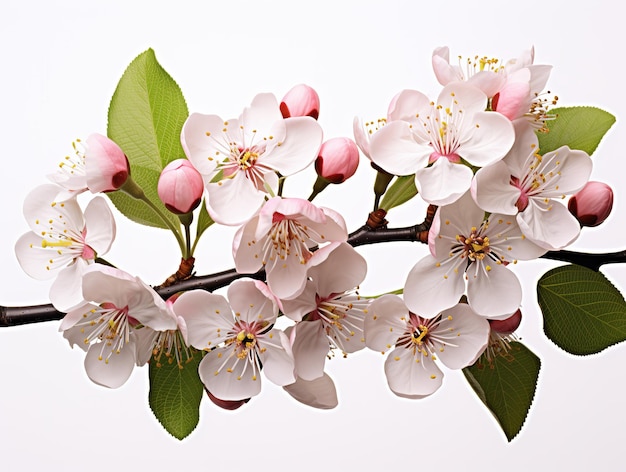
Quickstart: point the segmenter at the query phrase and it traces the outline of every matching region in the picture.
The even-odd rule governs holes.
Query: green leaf
[[[415,186],[415,175],[409,175],[407,176],[399,176],[390,187],[386,191],[379,207],[387,211],[406,202],[415,196],[418,192]]]
[[[197,242],[206,229],[215,223],[210,216],[206,208],[206,201],[203,199],[201,207],[199,213],[197,222],[196,233],[196,242]]]
[[[520,342],[510,342],[510,350],[496,354],[492,357],[491,362],[487,362],[484,355],[474,365],[464,368],[463,372],[470,385],[497,420],[509,441],[516,437],[523,426],[534,397],[541,363],[539,358]]]
[[[587,154],[592,155],[603,137],[617,119],[611,114],[599,108],[586,106],[584,107],[569,107],[557,108],[550,110],[550,114],[556,114],[557,118],[546,122],[549,133],[538,133],[539,149],[541,154],[553,151],[564,145],[568,145],[572,149],[584,150]]]
[[[556,268],[543,275],[537,285],[538,301],[544,316],[544,333],[558,346],[571,354],[584,355],[597,353],[616,343],[626,340],[626,303],[622,295],[602,273],[574,264]]]
[[[157,61],[153,50],[149,49],[137,57],[128,67],[120,80],[111,100],[108,116],[108,136],[120,146],[129,159],[132,179],[142,188],[146,195],[165,215],[175,227],[179,227],[178,218],[167,210],[158,198],[157,185],[161,170],[171,161],[185,156],[180,141],[181,129],[188,115],[186,103],[179,87]],[[168,227],[157,214],[143,202],[135,199],[120,191],[107,194],[115,206],[130,219],[141,224],[163,228]]]
[[[194,357],[180,368],[175,361],[171,363],[165,362],[159,367],[154,359],[150,360],[149,371],[150,388],[149,395],[149,405],[158,420],[171,435],[181,440],[190,434],[195,428],[199,421],[199,407],[204,392],[204,388],[198,373],[198,368],[202,355],[200,351],[193,350]]]

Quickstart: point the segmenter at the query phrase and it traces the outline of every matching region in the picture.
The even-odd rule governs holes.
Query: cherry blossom
[[[347,243],[333,243],[319,250],[322,257],[316,258],[315,265],[309,269],[307,282],[303,292],[295,299],[282,301],[283,311],[286,316],[298,322],[294,328],[294,340],[292,346],[298,378],[309,381],[321,377],[324,373],[325,360],[334,349],[340,350],[344,355],[365,348],[363,334],[363,320],[369,300],[360,297],[355,290],[365,277],[367,268],[366,260]]]
[[[336,241],[347,241],[347,232],[345,221],[337,212],[327,208],[318,208],[305,199],[276,197],[269,200],[257,215],[237,231],[233,244],[233,253],[236,269],[240,273],[255,273],[264,267],[267,275],[267,282],[274,294],[281,299],[295,298],[304,289],[307,278],[307,271],[311,264],[311,259],[324,257],[322,252],[318,255],[311,250],[315,246]]]
[[[320,100],[316,91],[311,87],[305,84],[298,84],[290,89],[285,95],[281,101],[280,106],[281,113],[284,118],[301,116],[309,116],[317,120],[319,116],[320,104]]]
[[[519,308],[522,295],[521,285],[516,275],[506,266],[519,260],[529,260],[540,256],[547,251],[523,235],[514,217],[494,213],[485,218],[485,211],[476,206],[469,192],[455,203],[438,209],[429,233],[429,246],[432,253],[420,260],[411,270],[407,278],[404,289],[405,302],[411,311],[427,318],[433,317],[442,311],[455,305],[466,291],[469,305],[478,314],[489,318],[500,319],[507,317]]]
[[[385,374],[390,388],[396,395],[407,398],[418,399],[431,395],[442,385],[443,375],[436,362],[438,360],[448,368],[458,370],[474,363],[486,348],[490,330],[488,320],[474,313],[467,304],[457,304],[431,318],[425,318],[410,312],[400,297],[393,295],[385,295],[371,302],[365,322],[366,344],[368,348],[384,353],[393,348],[385,362]]]
[[[208,193],[208,211],[216,222],[229,225],[239,225],[250,219],[260,208],[268,195],[276,195],[278,188],[278,174],[288,176],[300,171],[312,163],[315,159],[322,142],[322,128],[312,117],[296,117],[284,119],[273,94],[259,94],[253,100],[251,106],[245,109],[239,119],[225,120],[216,115],[191,114],[184,125],[181,136],[183,148],[189,160],[203,176]]]
[[[464,162],[480,167],[496,162],[505,156],[513,144],[515,137],[512,123],[499,113],[485,111],[488,97],[479,89],[462,82],[453,82],[442,89],[436,104],[432,102],[422,93],[414,90],[406,90],[400,93],[395,103],[395,114],[406,117],[388,123],[381,129],[372,135],[369,145],[372,161],[386,171],[395,175],[415,175],[416,186],[425,202],[437,205],[445,205],[453,202],[470,189],[473,172]]]
[[[239,279],[228,287],[228,300],[222,296],[199,290],[183,293],[176,302],[176,313],[184,318],[187,326],[190,345],[208,351],[199,365],[199,375],[207,390],[218,399],[232,401],[248,399],[261,392],[261,369],[269,380],[281,387],[295,382],[293,358],[289,341],[286,335],[274,326],[278,313],[278,301],[263,282],[250,279]]]
[[[581,226],[592,227],[598,226],[605,221],[611,212],[613,204],[613,191],[610,186],[602,182],[590,181],[568,201],[568,209],[579,222]]]
[[[141,330],[148,329],[160,331],[176,329],[177,323],[158,294],[141,280],[118,269],[95,263],[84,272],[82,283],[82,292],[85,303],[69,312],[62,321],[60,328],[72,346],[77,345],[86,350],[85,367],[88,377],[97,384],[111,388],[116,388],[124,384],[129,377],[137,361],[136,345],[137,341],[135,329]]]
[[[523,233],[537,244],[549,250],[564,248],[579,236],[580,229],[578,221],[559,200],[580,190],[588,181],[592,168],[592,161],[584,151],[571,150],[567,145],[540,156],[537,137],[534,132],[522,124],[517,124],[516,129],[521,130],[512,149],[502,161],[478,171],[472,189],[473,196],[480,207],[487,211],[513,215],[517,215],[516,220]]]
[[[23,270],[33,278],[42,280],[57,277],[50,288],[50,298],[56,309],[65,312],[82,301],[81,288],[82,272],[99,256],[106,254],[115,238],[116,227],[113,216],[104,198],[96,197],[89,202],[84,213],[75,199],[56,201],[62,189],[55,184],[45,184],[32,190],[25,200],[23,209],[25,217],[32,231],[25,234],[18,240],[15,246],[16,255]]]

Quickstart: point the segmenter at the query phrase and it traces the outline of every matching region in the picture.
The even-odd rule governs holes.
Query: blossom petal
[[[571,244],[580,234],[580,225],[576,219],[565,206],[558,202],[551,201],[547,203],[533,199],[525,210],[517,215],[517,221],[523,234],[529,238],[538,245],[548,250],[559,250]]]
[[[414,174],[417,170],[426,166],[430,155],[434,149],[427,143],[418,143],[415,138],[414,134],[409,123],[404,121],[392,121],[371,136],[370,143],[370,153],[372,161],[389,173],[396,175],[409,175]]]
[[[467,296],[469,305],[477,314],[494,319],[504,319],[514,312],[519,308],[522,297],[522,288],[517,276],[503,265],[498,263],[486,264],[476,262],[467,272],[468,281],[467,286]]]
[[[244,172],[241,171],[234,174],[233,178],[227,178],[215,183],[208,183],[207,190],[209,195],[207,208],[213,220],[221,224],[228,225],[238,225],[244,223],[254,216],[263,204],[266,195],[264,191],[258,190],[250,180],[246,176]]]
[[[117,388],[123,385],[127,381],[131,374],[135,365],[135,353],[134,342],[128,343],[118,352],[114,352],[107,358],[105,354],[104,343],[100,342],[92,345],[87,352],[84,363],[87,375],[96,384],[111,388]]]
[[[366,276],[367,268],[367,262],[354,248],[347,243],[343,243],[334,242],[315,252],[309,263],[311,267],[308,275],[316,281],[318,289],[318,294],[323,297],[327,297],[332,294],[345,292],[353,289],[361,284]],[[320,256],[324,256],[322,261]]]
[[[488,212],[495,212],[510,215],[515,215],[518,211],[516,205],[521,193],[520,189],[510,184],[511,174],[509,168],[502,160],[486,167],[481,168],[476,174],[472,186],[472,195],[479,207]]]
[[[283,386],[293,383],[296,379],[294,371],[295,370],[294,359],[290,346],[289,340],[284,332],[277,329],[273,329],[266,335],[259,339],[260,356],[263,367],[263,371],[265,375],[270,381],[279,386]]]
[[[260,393],[261,389],[261,379],[260,372],[252,367],[247,359],[239,359],[230,347],[213,349],[205,355],[198,367],[198,372],[201,380],[209,391],[215,396],[223,400],[241,400],[250,398]]]
[[[384,295],[371,302],[364,323],[365,340],[366,346],[373,350],[384,352],[391,348],[407,328],[407,320],[409,316],[409,312],[405,304],[400,297],[393,295]]]
[[[474,115],[472,122],[474,126],[471,138],[461,144],[457,151],[457,153],[472,165],[483,167],[493,163],[503,158],[510,150],[515,140],[515,132],[512,124],[507,118],[500,114],[495,112],[479,112]]]
[[[294,321],[301,321],[303,317],[317,309],[316,297],[317,293],[317,283],[312,281],[307,281],[304,290],[295,298],[287,300],[282,300],[283,312],[287,317]]]
[[[394,121],[401,120],[412,123],[412,122],[416,122],[416,114],[429,110],[430,106],[430,99],[421,92],[413,90],[404,90],[397,94],[391,103],[388,112],[388,121]]]
[[[439,264],[435,258],[429,255],[420,260],[411,270],[408,275],[404,288],[404,299],[407,306],[410,311],[425,318],[431,318],[437,315],[443,310],[456,305],[466,289],[462,271],[455,272],[449,264]]]
[[[249,146],[259,137],[267,137],[272,134],[271,129],[275,123],[284,120],[276,97],[271,93],[259,93],[253,99],[250,106],[246,107],[241,115],[240,120],[243,126],[244,138],[244,145]]]
[[[57,311],[67,312],[78,306],[79,304],[84,303],[82,288],[82,277],[88,266],[87,262],[82,259],[77,259],[75,263],[63,269],[58,273],[57,277],[51,286],[49,296],[51,302]]]
[[[92,199],[87,206],[84,213],[85,225],[86,232],[85,239],[85,243],[95,251],[97,255],[105,254],[110,248],[116,233],[116,227],[113,215],[105,199],[99,196]]]
[[[443,374],[434,362],[428,357],[423,357],[420,359],[416,359],[412,350],[404,347],[399,347],[390,353],[387,358],[385,364],[385,373],[390,389],[397,395],[401,397],[413,399],[423,398],[435,392],[441,386],[443,379]]]
[[[441,313],[442,319],[437,328],[437,332],[431,336],[441,339],[449,339],[443,348],[439,350],[437,356],[449,369],[461,369],[474,363],[486,348],[489,339],[490,327],[487,319],[478,315],[466,304],[461,303]]]
[[[181,143],[186,156],[193,165],[208,183],[220,159],[220,156],[225,152],[224,145],[226,144],[218,140],[218,137],[223,136],[224,120],[216,115],[206,115],[198,113],[192,113],[187,119],[184,124],[181,133]]]
[[[309,406],[320,409],[330,409],[335,408],[338,404],[336,389],[333,381],[325,372],[324,375],[313,380],[306,380],[297,378],[295,383],[283,387],[293,398],[302,403]]]
[[[194,290],[183,293],[175,302],[173,308],[176,315],[184,318],[188,331],[188,343],[198,349],[212,348],[219,343],[225,340],[229,329],[233,326],[233,317],[231,308],[225,298],[220,295],[209,293],[203,290]]]
[[[276,300],[271,294],[264,283],[260,281],[249,279],[240,279],[233,282],[228,288],[228,298],[231,307],[241,321],[251,323],[265,321],[271,324],[275,321],[278,314],[278,308]]]
[[[462,164],[452,163],[446,157],[441,157],[431,166],[417,171],[415,177],[416,186],[422,198],[428,203],[439,206],[447,205],[455,201],[470,189],[473,174],[470,168]]]
[[[292,346],[295,363],[295,367],[298,377],[307,380],[313,380],[323,375],[324,371],[326,357],[329,351],[330,346],[321,319],[314,321],[304,321],[297,324],[295,328],[295,339]]]

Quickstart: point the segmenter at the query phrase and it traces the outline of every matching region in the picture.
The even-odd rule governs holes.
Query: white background
[[[586,231],[573,247],[598,251],[624,249],[623,141],[626,98],[623,76],[624,25],[609,1],[579,2],[496,2],[358,2],[164,2],[156,1],[28,2],[5,4],[0,19],[0,145],[3,153],[0,191],[3,207],[0,304],[8,305],[46,304],[49,283],[30,279],[19,268],[12,249],[17,238],[28,229],[20,210],[24,197],[71,150],[71,140],[106,131],[107,105],[124,68],[143,50],[153,47],[159,61],[181,86],[190,110],[235,118],[257,92],[274,92],[279,98],[294,84],[305,82],[317,89],[322,101],[320,121],[326,137],[351,136],[353,115],[374,119],[384,115],[389,99],[403,88],[416,88],[435,98],[438,87],[430,66],[431,53],[436,46],[449,45],[452,56],[488,55],[508,60],[534,44],[537,64],[554,64],[548,88],[560,97],[559,105],[595,105],[614,113],[619,119],[597,151],[592,179],[606,181],[617,191],[613,215],[604,226]],[[318,411],[300,405],[280,389],[265,381],[262,394],[237,412],[224,412],[204,400],[198,429],[181,443],[163,431],[147,406],[147,369],[137,369],[124,387],[112,391],[92,384],[83,371],[83,351],[73,350],[57,331],[58,322],[0,329],[0,470],[127,470],[136,465],[143,470],[303,470],[467,470],[501,469],[619,470],[623,461],[623,439],[626,345],[615,346],[598,355],[580,358],[562,352],[543,335],[541,316],[536,304],[535,281],[553,263],[541,261],[517,266],[525,291],[521,338],[543,361],[536,398],[521,434],[510,444],[458,371],[447,373],[442,389],[427,400],[411,401],[395,397],[386,387],[381,354],[364,352],[329,362],[328,370],[338,386],[341,406],[331,411]],[[140,227],[119,216],[117,241],[107,259],[155,285],[177,268],[177,244],[168,232]],[[362,293],[373,294],[402,287],[409,268],[424,254],[425,247],[415,244],[390,244],[360,250],[371,262]],[[363,223],[370,208],[373,174],[364,157],[356,177],[342,187],[330,187],[316,202],[343,211],[351,231]],[[211,229],[197,251],[199,274],[231,268],[230,229]],[[392,227],[419,222],[424,217],[417,203],[389,214]],[[310,171],[285,185],[286,195],[306,198],[315,176]],[[626,288],[625,267],[612,266],[603,270],[616,284]]]

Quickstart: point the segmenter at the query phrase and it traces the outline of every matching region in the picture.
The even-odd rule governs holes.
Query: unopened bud
[[[289,90],[280,103],[280,109],[284,118],[303,116],[309,116],[317,120],[319,115],[320,103],[319,97],[316,91],[308,85],[300,84]]]
[[[355,142],[348,138],[340,137],[330,139],[322,144],[317,158],[315,162],[315,168],[318,175],[332,183],[338,184],[343,182],[353,175],[356,171],[359,163],[359,151]]]
[[[521,310],[519,309],[509,317],[505,319],[501,320],[493,320],[489,319],[490,329],[502,335],[508,335],[514,332],[519,326],[521,322],[522,317]]]
[[[159,180],[157,189],[159,197],[168,210],[177,214],[185,214],[190,212],[198,206],[201,200],[204,189],[204,185],[202,177],[199,173],[187,159],[178,159],[169,163],[162,171]]]
[[[571,197],[568,203],[569,210],[582,226],[592,227],[597,226],[606,220],[612,209],[613,201],[613,191],[607,184],[600,182],[590,181],[578,193]]]
[[[130,174],[130,168],[128,160],[125,154],[117,144],[106,136],[95,133],[88,137],[86,141],[85,162],[85,169],[87,186],[92,193],[107,192],[118,190],[127,180]]]
[[[223,400],[216,397],[211,393],[205,389],[211,401],[216,405],[224,409],[229,410],[235,410],[239,408],[248,402],[250,398],[239,400],[234,401],[228,400]]]

